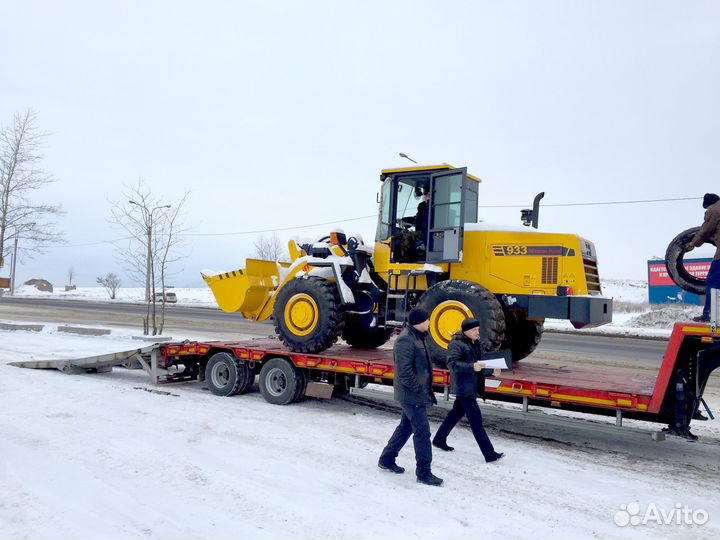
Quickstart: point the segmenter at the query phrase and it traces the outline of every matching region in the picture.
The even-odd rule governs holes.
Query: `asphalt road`
[[[546,332],[539,347],[529,360],[543,362],[578,362],[617,365],[631,365],[646,369],[655,369],[661,364],[666,342],[630,338]],[[0,319],[78,324],[95,324],[111,326],[140,326],[146,310],[144,305],[124,303],[94,302],[75,300],[7,297],[0,298]],[[166,330],[175,338],[183,338],[182,332],[191,328],[196,332],[211,332],[215,335],[227,335],[228,339],[239,334],[246,335],[263,336],[275,334],[271,323],[257,323],[243,319],[239,314],[226,313],[214,308],[185,306],[168,304],[166,308]]]

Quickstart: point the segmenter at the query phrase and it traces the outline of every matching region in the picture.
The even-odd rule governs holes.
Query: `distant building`
[[[672,303],[679,304],[700,305],[704,305],[704,297],[684,291],[673,282],[667,271],[666,262],[667,261],[657,259],[648,261],[648,291],[650,304],[668,304]],[[700,278],[706,278],[713,258],[703,258],[701,259],[685,259],[684,264],[689,273]]]

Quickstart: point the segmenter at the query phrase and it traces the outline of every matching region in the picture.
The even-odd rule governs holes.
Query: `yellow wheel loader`
[[[466,316],[480,320],[484,350],[511,349],[514,362],[528,356],[540,342],[545,318],[570,320],[576,328],[598,326],[612,321],[612,300],[602,297],[595,248],[591,242],[573,234],[544,233],[529,227],[498,227],[478,222],[478,187],[480,179],[467,173],[466,169],[445,165],[382,170],[378,226],[374,246],[366,245],[359,236],[348,237],[339,230],[315,243],[301,244],[290,240],[290,263],[248,259],[243,270],[203,276],[223,311],[238,312],[250,320],[263,321],[273,317],[277,334],[286,346],[296,352],[316,353],[328,348],[340,338],[357,348],[375,348],[385,343],[396,330],[404,325],[407,312],[416,305],[430,312],[430,331],[434,358],[439,360]],[[523,220],[537,222],[538,198],[533,211],[524,211]]]

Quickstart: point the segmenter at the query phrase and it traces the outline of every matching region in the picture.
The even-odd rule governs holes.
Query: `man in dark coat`
[[[686,245],[685,250],[689,252],[695,248],[711,240],[714,242],[717,248],[706,279],[706,294],[705,305],[701,316],[693,319],[698,322],[708,322],[710,318],[711,299],[711,288],[720,288],[720,197],[712,193],[706,193],[703,199],[703,208],[706,209],[703,223],[700,229],[693,239]]]
[[[429,422],[427,416],[427,407],[438,402],[432,390],[433,369],[425,342],[425,338],[429,328],[429,313],[419,308],[413,308],[408,315],[408,326],[398,338],[394,346],[394,364],[395,368],[394,389],[394,396],[402,408],[402,418],[383,451],[378,462],[379,468],[401,474],[406,470],[396,464],[396,458],[412,434],[416,460],[416,471],[417,481],[428,485],[439,486],[444,481],[431,473],[432,453]]]
[[[495,462],[505,454],[496,452],[483,426],[482,415],[476,400],[478,374],[489,375],[493,374],[493,370],[483,369],[485,364],[481,361],[480,322],[473,318],[468,318],[463,321],[460,332],[455,335],[448,348],[447,364],[451,374],[451,391],[456,397],[453,407],[449,412],[432,441],[433,445],[445,451],[451,451],[455,449],[447,444],[447,437],[463,416],[467,416],[474,436],[487,462]]]

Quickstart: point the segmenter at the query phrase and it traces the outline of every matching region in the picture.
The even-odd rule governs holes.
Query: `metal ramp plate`
[[[92,372],[104,372],[111,371],[112,367],[127,364],[138,362],[145,355],[151,355],[159,345],[155,344],[144,348],[73,359],[35,360],[29,361],[11,362],[10,365],[23,368],[36,369],[56,369],[68,374],[74,374]]]

